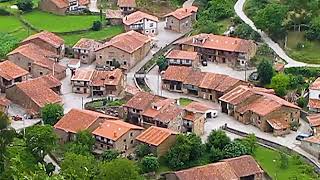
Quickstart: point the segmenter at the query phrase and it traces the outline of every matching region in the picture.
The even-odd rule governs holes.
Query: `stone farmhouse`
[[[72,47],[74,54],[75,58],[81,60],[81,63],[87,64],[91,64],[96,59],[95,50],[101,46],[102,46],[102,43],[100,43],[92,39],[82,38]]]
[[[184,51],[178,50],[171,50],[165,57],[167,60],[169,65],[184,66],[198,67],[199,65],[199,57],[197,52]]]
[[[133,30],[141,33],[147,35],[153,36],[157,34],[158,34],[158,23],[159,21],[157,17],[156,17],[140,11],[137,11],[128,15],[123,18],[123,23],[126,31],[130,31]]]
[[[64,15],[68,12],[72,12],[80,10],[87,9],[88,6],[90,2],[89,0],[41,0],[39,3],[39,8],[43,11],[48,12],[59,15]]]
[[[91,95],[96,96],[118,96],[123,92],[125,84],[125,76],[120,69],[116,69],[111,71],[101,71],[85,69],[77,69],[71,79],[72,88],[72,92]]]
[[[65,47],[64,40],[58,36],[53,33],[46,31],[42,31],[42,32],[32,35],[27,38],[20,43],[21,45],[25,45],[31,43],[32,43],[40,47],[43,49],[52,53],[50,57],[50,58],[54,58],[59,59],[63,57],[64,57],[65,51]]]
[[[125,33],[118,35],[114,37],[109,41],[104,44],[99,48],[95,50],[96,54],[96,62],[98,66],[114,67],[118,64],[123,69],[127,70],[131,69],[134,65],[140,61],[147,55],[150,50],[151,44],[151,38],[134,31],[130,31]]]
[[[178,40],[175,44],[178,49],[189,51],[198,52],[201,61],[210,61],[220,63],[225,63],[231,66],[236,67],[245,67],[249,60],[255,55],[257,48],[256,44],[253,41],[236,38],[230,37],[211,34],[197,34],[199,35],[192,36]]]
[[[4,93],[6,89],[10,87],[19,82],[21,82],[27,80],[29,72],[25,70],[11,62],[7,60],[6,61],[0,62],[0,92]]]
[[[223,180],[260,180],[264,179],[264,172],[259,165],[254,159],[253,157],[248,155],[244,155],[239,157],[227,159],[222,160],[222,161],[202,166],[195,167],[188,169],[172,172],[165,174],[166,180],[194,180],[198,179],[205,180],[212,180],[216,179]]]
[[[199,7],[192,6],[190,7],[185,8],[180,8],[166,15],[165,16],[166,25],[165,27],[166,29],[175,31],[181,33],[185,33],[191,31],[192,29],[193,24],[196,20],[196,16],[198,8]]]
[[[6,97],[14,103],[21,106],[27,110],[28,114],[33,115],[38,115],[40,111],[46,104],[53,103],[62,104],[62,100],[59,95],[61,87],[61,82],[57,79],[51,75],[46,75],[48,76],[43,76],[33,79],[17,83],[11,87],[6,90]]]
[[[186,94],[191,95],[212,101],[217,102],[219,97],[220,97],[231,90],[239,85],[247,84],[248,83],[238,79],[236,79],[226,75],[212,73],[202,72],[200,70],[188,67],[180,66],[169,66],[165,72],[162,77],[162,87],[167,90]]]
[[[127,14],[126,15],[131,13],[135,11],[136,7],[136,1],[134,0],[118,0],[117,3],[117,5],[120,9],[123,14]]]
[[[148,145],[153,153],[159,157],[165,155],[168,151],[172,145],[174,145],[176,141],[176,137],[178,133],[168,129],[154,126],[150,126],[147,130],[143,131],[140,135],[136,137],[137,142],[140,144],[144,144]]]
[[[310,111],[316,112],[320,112],[320,77],[319,77],[310,85],[309,90],[309,98],[308,107]]]
[[[271,93],[267,90],[262,88],[256,88],[248,86],[238,86],[221,97],[219,99],[221,106],[222,112],[234,117],[237,120],[245,124],[251,124],[257,127],[264,132],[272,132],[275,136],[284,135],[290,133],[290,127],[291,123],[295,122],[299,122],[301,108],[293,104],[288,102],[281,98]]]

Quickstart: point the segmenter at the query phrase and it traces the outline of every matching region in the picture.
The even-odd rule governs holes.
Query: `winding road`
[[[287,67],[298,67],[305,66],[316,67],[320,67],[320,65],[312,64],[310,64],[299,62],[289,57],[281,47],[269,37],[268,36],[267,34],[256,27],[252,20],[247,17],[243,10],[244,5],[246,1],[247,0],[238,0],[234,7],[236,14],[248,25],[255,31],[259,33],[265,43],[281,58],[287,62],[286,68]]]

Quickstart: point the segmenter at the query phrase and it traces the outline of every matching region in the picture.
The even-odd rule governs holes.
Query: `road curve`
[[[244,5],[246,1],[247,0],[238,0],[235,5],[234,8],[236,13],[239,17],[255,31],[259,33],[263,41],[281,58],[287,62],[286,68],[287,67],[299,67],[303,66],[320,67],[320,65],[314,64],[310,64],[299,62],[289,57],[281,47],[269,37],[268,36],[267,34],[259,29],[257,29],[253,21],[247,17],[243,10]]]

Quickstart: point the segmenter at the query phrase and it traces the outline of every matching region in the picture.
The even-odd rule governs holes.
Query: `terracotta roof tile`
[[[316,99],[309,99],[308,106],[310,108],[316,109],[320,109],[320,100]]]
[[[169,106],[162,110],[160,111],[162,112],[158,114],[155,118],[155,120],[165,123],[167,123],[177,118],[177,117],[184,111],[175,104],[170,104]]]
[[[194,112],[205,113],[206,111],[215,109],[215,110],[220,108],[218,107],[214,107],[207,105],[203,103],[192,101],[194,102],[192,102],[183,108],[187,110],[187,111]]]
[[[318,135],[314,136],[313,136],[303,139],[303,141],[312,142],[310,143],[320,144],[320,136]]]
[[[51,0],[51,2],[57,6],[59,8],[65,8],[69,7],[69,2],[66,0]]]
[[[82,49],[89,50],[93,51],[101,46],[102,46],[102,44],[92,39],[82,38],[73,46],[73,48]]]
[[[195,71],[191,71],[188,75],[186,79],[183,82],[183,84],[186,84],[195,86],[199,87],[206,74],[205,72]]]
[[[106,18],[109,19],[120,19],[122,20],[124,16],[125,15],[123,15],[121,10],[117,10],[107,9],[106,12]]]
[[[85,6],[89,4],[90,2],[90,0],[79,0],[79,4],[82,6]]]
[[[0,97],[0,106],[9,106],[11,103],[11,101],[4,97]]]
[[[58,36],[50,32],[46,31],[43,31],[41,32],[30,36],[21,42],[31,41],[31,40],[39,38],[40,39],[48,43],[57,48],[58,48],[62,45],[64,44],[64,40]],[[54,0],[60,2],[62,1],[60,0]]]
[[[71,109],[68,113],[63,116],[54,126],[56,129],[60,129],[65,131],[68,132],[76,133],[80,131],[85,130],[91,126],[98,118],[117,120],[118,118],[100,113],[88,110],[75,109]]]
[[[91,85],[96,86],[100,86],[107,85],[114,86],[119,85],[123,76],[123,74],[121,70],[120,69],[116,69],[112,71],[95,71],[92,77],[91,84]]]
[[[27,75],[29,72],[18,66],[11,62],[7,60],[6,61],[0,62],[0,77],[1,77],[7,80],[13,80],[13,79]]]
[[[235,172],[238,177],[244,177],[249,176],[255,174],[263,173],[263,171],[260,167],[258,163],[255,161],[253,157],[248,155],[245,155],[243,156],[227,159],[221,161],[226,162],[227,162]]]
[[[319,77],[310,85],[309,89],[316,90],[320,90],[320,77]]]
[[[44,107],[46,104],[51,103],[60,103],[63,101],[62,100],[59,95],[54,92],[54,91],[50,89],[53,84],[55,84],[55,83],[48,81],[50,82],[46,81],[50,78],[51,80],[51,77],[48,78],[47,76],[43,76],[38,78],[37,78],[18,83],[16,84],[17,88],[24,92],[26,96],[27,96],[32,99],[34,103],[35,103],[40,107]]]
[[[136,3],[135,0],[118,0],[117,5],[120,7],[136,7]]]
[[[77,69],[71,79],[73,81],[89,81],[87,82],[91,81],[93,75],[95,71],[96,70],[86,69]]]
[[[197,52],[187,51],[175,50],[171,50],[166,56],[166,58],[171,59],[180,59],[195,60],[199,57],[198,56]]]
[[[190,7],[185,8],[180,8],[176,10],[175,11],[170,13],[166,15],[165,16],[165,17],[172,16],[180,20],[181,20],[192,15],[192,14],[197,12],[198,8],[199,7],[192,6]]]
[[[272,118],[267,120],[267,121],[273,129],[279,130],[288,129],[290,127],[289,123],[284,120],[284,118],[280,117],[276,118]]]
[[[142,20],[145,19],[151,20],[157,22],[160,20],[155,16],[139,11],[135,11],[137,12],[132,13],[129,15],[124,17],[123,19],[123,23],[126,25],[130,25]]]
[[[127,107],[136,109],[141,110],[145,110],[152,102],[155,97],[156,96],[149,93],[143,92],[139,92],[131,98],[124,106]]]
[[[249,40],[247,40],[231,37],[217,35],[211,34],[200,34],[193,36],[182,39],[174,43],[179,44],[185,44],[193,46],[206,48],[211,49],[227,51],[232,52],[239,52],[248,53],[250,48],[254,46],[254,42]],[[199,41],[198,42],[194,41],[194,39],[198,39]]]
[[[223,80],[228,76],[226,75],[211,73],[206,73],[206,74],[203,79],[200,85],[200,88],[209,89],[213,90],[219,86],[219,84],[223,82]]]
[[[126,92],[133,95],[137,94],[137,93],[141,91],[137,88],[138,87],[127,85],[126,84],[125,91]]]
[[[163,76],[163,79],[167,80],[176,81],[184,82],[187,78],[190,73],[191,73],[192,69],[188,67],[180,66],[169,66],[165,72]]]
[[[241,80],[233,78],[234,77],[227,76],[227,77],[223,79],[223,80],[215,89],[216,91],[223,92],[223,93],[227,91],[239,82],[241,82]]]
[[[108,120],[103,123],[97,128],[92,132],[92,134],[106,138],[116,141],[125,134],[129,132],[131,130],[142,130],[145,128],[128,123],[125,122],[121,120]]]
[[[169,105],[174,104],[175,100],[173,99],[158,99],[158,101],[154,102],[152,102],[150,106],[146,109],[144,110],[143,115],[144,116],[155,118],[156,117],[160,114],[167,108],[168,108]],[[154,106],[158,108],[159,109],[155,109]]]
[[[312,127],[316,127],[320,126],[320,114],[313,114],[308,116],[307,117],[307,118],[309,122],[309,123]]]
[[[96,49],[96,51],[98,51],[107,47],[112,46],[119,49],[129,53],[133,53],[134,52],[145,45],[147,43],[151,41],[151,38],[148,37],[142,34],[135,31],[128,31],[130,32],[123,33],[114,37],[109,41],[99,48]]]
[[[139,135],[140,136],[137,136],[136,140],[140,141],[144,143],[150,144],[156,146],[158,146],[163,142],[170,136],[172,135],[176,135],[177,133],[168,129],[164,128],[157,127],[153,126],[150,127]]]

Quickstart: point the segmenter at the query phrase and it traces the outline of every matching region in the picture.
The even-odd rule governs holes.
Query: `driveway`
[[[247,17],[243,10],[244,5],[246,1],[247,0],[238,0],[235,5],[234,8],[237,15],[247,24],[255,31],[259,33],[263,40],[277,55],[288,63],[286,66],[287,67],[299,67],[303,66],[320,67],[320,65],[310,64],[299,62],[289,57],[283,49],[275,42],[264,32],[259,29],[258,30],[252,20]]]

